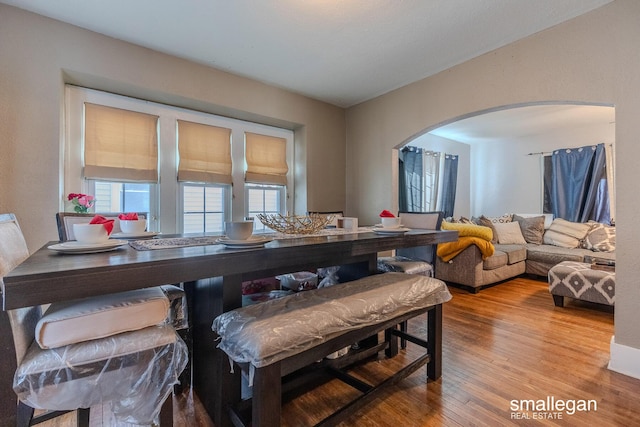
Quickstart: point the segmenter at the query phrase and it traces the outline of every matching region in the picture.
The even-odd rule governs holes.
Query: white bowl
[[[383,227],[386,228],[398,228],[401,226],[399,217],[381,217],[381,222]]]
[[[109,235],[106,229],[103,224],[73,224],[73,229],[75,238],[78,242],[90,244],[107,242]]]
[[[246,240],[250,238],[253,232],[254,221],[232,221],[230,222],[225,222],[225,233],[227,237],[231,240]]]
[[[142,219],[137,220],[119,220],[120,228],[123,233],[130,234],[139,234],[145,232],[146,228],[146,220]]]

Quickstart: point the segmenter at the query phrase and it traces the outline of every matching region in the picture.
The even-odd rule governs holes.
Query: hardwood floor
[[[421,369],[388,391],[383,398],[370,405],[343,425],[353,426],[497,426],[506,425],[530,426],[537,425],[578,426],[592,425],[609,426],[640,426],[640,381],[608,370],[609,344],[614,331],[612,310],[595,304],[568,300],[563,308],[554,307],[546,282],[524,278],[518,278],[473,294],[451,287],[453,299],[444,306],[443,357],[443,376],[438,381],[426,383],[426,370]],[[347,386],[337,381],[332,381],[283,405],[282,426],[313,425],[356,393]],[[595,400],[598,408],[587,411],[540,411],[512,410],[511,400],[547,401],[548,397],[566,402]],[[354,372],[369,381],[380,381],[391,371],[415,358],[417,351],[410,343],[407,352],[389,361],[381,357],[356,368]],[[194,396],[188,393],[178,397],[175,413],[175,426],[212,426]],[[409,324],[410,331],[427,334],[418,317]],[[57,427],[70,426],[74,423],[52,421],[42,426]],[[539,419],[540,416],[555,416],[561,419]],[[527,415],[530,419],[515,419],[511,417]],[[92,425],[101,425],[99,420]]]

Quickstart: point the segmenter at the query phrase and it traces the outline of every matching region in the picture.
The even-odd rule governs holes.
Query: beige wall
[[[8,6],[0,5],[0,212],[14,212],[18,217],[32,251],[48,241],[57,239],[54,215],[60,206],[62,177],[60,144],[63,133],[64,84],[69,83],[246,120],[294,129],[296,142],[295,202],[296,212],[342,210],[345,206],[345,121],[343,109],[270,86],[103,36]]]
[[[640,40],[640,2],[633,0],[617,0],[602,8],[479,57],[430,77],[349,109],[347,115],[347,210],[363,223],[373,223],[378,212],[393,205],[396,197],[392,180],[392,148],[425,129],[466,114],[498,106],[539,101],[578,101],[608,104],[616,106],[617,210],[617,273],[615,323],[615,339],[618,344],[640,349],[640,284],[640,259],[637,255],[640,238],[637,217],[640,207],[636,189],[640,176],[640,52],[637,45]],[[640,360],[635,364],[640,373]]]

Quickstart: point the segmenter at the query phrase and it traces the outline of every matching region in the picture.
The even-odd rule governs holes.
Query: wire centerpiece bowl
[[[334,215],[314,214],[295,216],[286,216],[279,214],[258,214],[257,217],[265,226],[275,231],[287,234],[312,234],[317,232],[326,227],[333,219]]]

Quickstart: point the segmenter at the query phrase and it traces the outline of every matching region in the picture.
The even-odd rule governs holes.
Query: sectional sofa
[[[550,268],[563,261],[591,262],[596,261],[615,261],[615,227],[594,222],[582,223],[574,223],[560,219],[554,220],[548,228],[544,227],[544,216],[524,217],[517,215],[507,215],[499,218],[490,218],[482,217],[468,223],[471,227],[476,226],[491,228],[493,236],[491,243],[494,249],[493,253],[488,256],[486,248],[482,245],[471,244],[452,258],[437,256],[434,276],[449,283],[461,285],[476,293],[483,287],[515,277],[525,273],[546,277]],[[460,232],[460,227],[450,222],[443,222],[443,229],[458,229],[462,241],[464,232]]]

